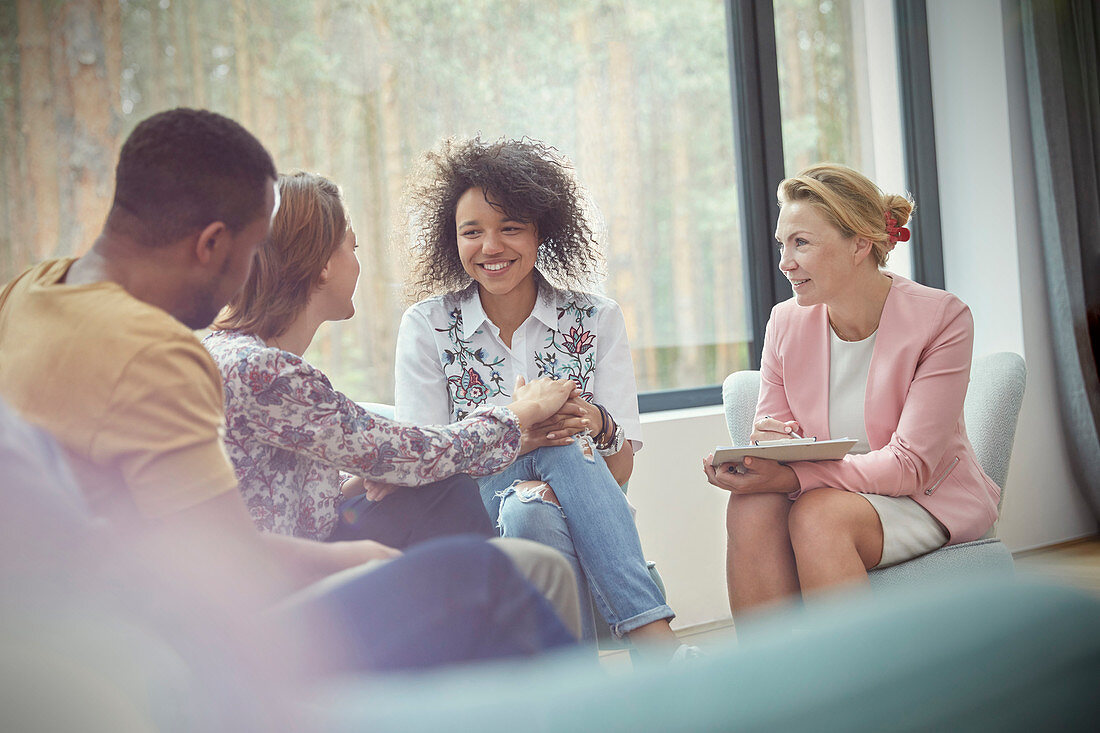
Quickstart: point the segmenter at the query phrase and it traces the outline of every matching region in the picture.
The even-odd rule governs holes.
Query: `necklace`
[[[854,340],[846,337],[844,333],[841,330],[835,323],[830,316],[828,320],[831,328],[838,338],[839,338],[843,341],[849,342]]]
[[[829,322],[831,328],[838,338],[846,342],[855,342],[862,341],[874,334],[877,330],[878,325],[876,324],[869,334],[863,337],[850,338],[842,332],[840,328],[835,324],[830,315]]]

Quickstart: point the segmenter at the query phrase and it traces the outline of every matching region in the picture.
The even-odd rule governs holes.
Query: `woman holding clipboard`
[[[924,286],[882,269],[896,242],[908,240],[912,202],[902,196],[883,194],[873,182],[854,170],[834,164],[818,164],[779,184],[780,212],[776,234],[781,270],[791,283],[794,297],[774,307],[766,331],[761,362],[761,388],[751,441],[848,436],[858,442],[843,460],[781,463],[757,457],[713,467],[709,458],[703,462],[709,482],[731,493],[727,514],[727,581],[732,613],[840,584],[867,583],[867,570],[896,564],[941,547],[980,538],[996,520],[999,488],[981,469],[963,426],[963,404],[969,379],[973,341],[973,321],[968,307],[952,294]]]

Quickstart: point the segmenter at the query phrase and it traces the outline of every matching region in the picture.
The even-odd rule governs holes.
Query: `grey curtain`
[[[1100,11],[1095,0],[1023,0],[1021,6],[1029,109],[1038,184],[1043,253],[1061,407],[1073,472],[1096,516],[1100,518],[1100,384],[1098,376],[1100,349],[1100,132],[1100,58]]]

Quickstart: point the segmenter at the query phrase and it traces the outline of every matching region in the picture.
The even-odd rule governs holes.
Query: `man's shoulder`
[[[114,381],[123,375],[132,361],[140,355],[187,353],[213,364],[192,331],[164,310],[136,298],[116,283],[102,282],[83,285],[70,285],[58,282],[72,263],[72,259],[47,261],[28,270],[17,282],[0,312],[0,346],[8,357],[8,374],[18,372],[21,380],[57,386],[91,380]]]
[[[134,360],[153,361],[185,355],[213,366],[213,361],[193,331],[162,309],[134,298],[124,291],[106,291],[89,298],[88,317],[80,331],[71,335],[75,343],[86,340],[96,343],[95,349],[119,362]]]
[[[107,281],[76,285],[59,282],[76,258],[66,258],[46,261],[27,270],[18,279],[13,290],[13,315],[34,315],[45,331],[71,331],[74,337],[132,339],[140,341],[152,335],[162,338],[181,338],[188,336],[194,341],[194,335],[184,324],[162,309],[135,297],[117,283]],[[21,306],[18,314],[14,310],[15,305]]]
[[[13,298],[17,303],[28,290],[34,287],[39,287],[44,283],[56,283],[67,270],[75,258],[66,258],[48,260],[26,268],[16,277],[0,286],[0,314],[4,311],[6,304]]]
[[[62,277],[77,258],[73,257],[57,258],[46,260],[26,268],[15,280],[28,284],[55,283]]]

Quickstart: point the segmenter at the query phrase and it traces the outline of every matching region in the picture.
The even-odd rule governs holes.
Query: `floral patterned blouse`
[[[344,472],[378,482],[407,486],[427,484],[461,472],[481,477],[498,471],[513,462],[519,450],[520,432],[518,420],[508,408],[494,407],[474,411],[463,421],[446,426],[419,427],[370,413],[334,389],[324,374],[294,354],[266,345],[261,339],[238,331],[213,332],[202,341],[220,368],[224,380],[226,423],[225,445],[236,470],[240,491],[255,523],[264,531],[322,540],[328,537],[336,525]]]
[[[642,438],[633,365],[622,312],[616,301],[594,293],[578,293],[555,289],[543,281],[532,313],[513,335],[511,346],[506,346],[482,307],[476,284],[456,293],[426,299],[410,307],[402,318],[397,343],[396,370],[396,414],[399,419],[429,423],[458,421],[480,406],[508,404],[517,374],[529,381],[547,375],[574,380],[582,389],[584,398],[603,404],[623,430],[636,452],[641,446]]]

